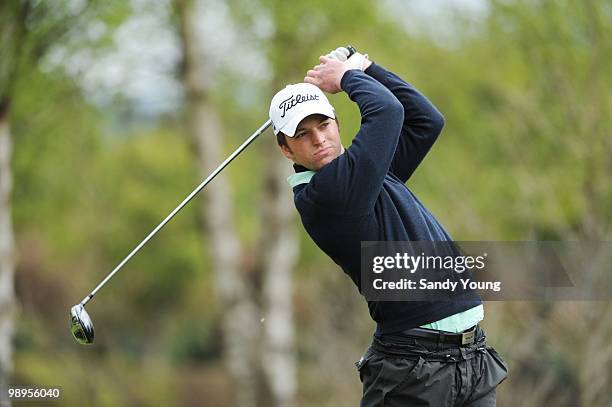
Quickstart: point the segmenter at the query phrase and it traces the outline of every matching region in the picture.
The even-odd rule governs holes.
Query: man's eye
[[[329,122],[324,122],[321,124],[321,128],[324,128],[328,126],[329,124]]]

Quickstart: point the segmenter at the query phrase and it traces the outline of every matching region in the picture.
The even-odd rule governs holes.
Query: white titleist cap
[[[333,107],[320,89],[314,85],[306,83],[289,85],[277,93],[272,99],[269,113],[274,134],[276,135],[280,132],[290,137],[294,137],[295,132],[298,125],[303,119],[312,114],[321,114],[333,119],[335,118],[335,113]]]

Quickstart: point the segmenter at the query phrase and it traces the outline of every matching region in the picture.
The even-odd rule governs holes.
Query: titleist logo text
[[[318,100],[320,95],[315,95],[309,94],[303,95],[297,94],[299,95],[292,95],[287,99],[280,103],[279,107],[282,111],[281,118],[285,117],[286,112],[298,104],[309,101],[314,100]]]

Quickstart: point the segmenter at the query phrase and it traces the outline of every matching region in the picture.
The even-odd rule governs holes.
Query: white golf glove
[[[350,52],[349,52],[348,48],[344,47],[339,47],[327,54],[326,57],[338,60],[342,62],[346,61]]]
[[[368,56],[366,53],[365,55],[358,52],[355,52],[352,56],[348,57],[350,53],[347,47],[339,47],[327,54],[326,57],[337,60],[343,62],[351,69],[358,69],[363,71],[367,60],[368,60]]]

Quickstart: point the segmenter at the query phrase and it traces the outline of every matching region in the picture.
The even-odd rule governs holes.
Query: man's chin
[[[316,171],[320,170],[322,168],[330,163],[338,157],[339,156],[330,156],[332,155],[324,157],[316,164],[317,168]]]
[[[317,171],[324,167],[325,166],[330,163],[343,153],[346,151],[342,148],[341,152],[339,154],[335,155],[327,155],[316,161],[308,164],[300,164],[304,167],[312,171]]]

